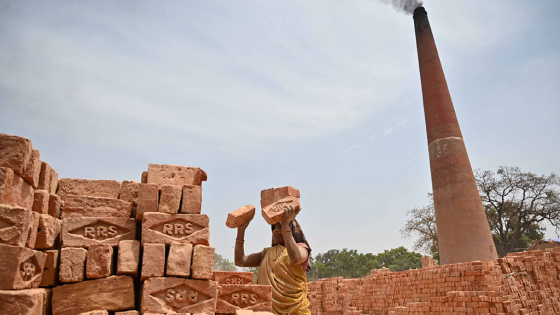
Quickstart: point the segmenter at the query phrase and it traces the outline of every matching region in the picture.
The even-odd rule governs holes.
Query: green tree
[[[216,253],[214,257],[214,265],[213,269],[215,270],[224,271],[237,271],[237,268],[234,263],[224,258],[219,254]]]
[[[544,223],[548,222],[557,229],[560,227],[560,192],[558,188],[560,180],[556,174],[544,175],[539,176],[530,172],[523,173],[518,167],[510,167],[506,166],[498,168],[497,172],[475,170],[475,176],[494,242],[499,255],[503,257],[508,253],[528,248],[532,243],[543,238],[545,230]],[[437,234],[435,223],[435,211],[432,198],[430,193],[430,204],[423,207],[417,207],[407,211],[408,220],[401,231],[403,237],[417,236],[413,249],[432,254],[434,258],[438,259]]]
[[[381,267],[389,268],[392,271],[403,271],[411,269],[418,269],[422,267],[421,259],[422,255],[420,253],[410,252],[403,246],[397,248],[385,251],[376,255],[376,260],[380,263]]]

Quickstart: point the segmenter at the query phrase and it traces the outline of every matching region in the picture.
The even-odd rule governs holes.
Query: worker
[[[257,278],[256,284],[272,286],[272,310],[275,314],[284,315],[288,314],[299,315],[310,315],[309,302],[307,295],[307,279],[305,273],[310,270],[309,261],[311,249],[299,224],[295,219],[296,211],[292,206],[287,206],[280,222],[272,225],[272,246],[265,248],[261,252],[245,255],[244,248],[244,241],[245,231],[250,221],[238,227],[237,237],[235,245],[235,254],[234,261],[236,266],[243,267],[260,267]]]

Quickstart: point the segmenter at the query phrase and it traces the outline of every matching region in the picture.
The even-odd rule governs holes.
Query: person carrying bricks
[[[238,227],[238,231],[235,246],[235,254],[234,261],[236,266],[243,267],[260,267],[257,278],[256,284],[272,286],[272,309],[275,314],[311,315],[307,293],[307,281],[305,273],[310,270],[309,261],[311,249],[299,224],[295,219],[297,213],[294,207],[288,205],[280,222],[271,225],[272,231],[272,246],[264,249],[260,252],[245,255],[243,246],[245,231],[251,220]]]

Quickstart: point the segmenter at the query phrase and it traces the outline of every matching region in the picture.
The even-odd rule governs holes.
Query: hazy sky
[[[203,213],[210,215],[211,241],[217,252],[232,261],[235,232],[224,225],[227,213],[249,203],[259,207],[261,189],[289,185],[301,189],[302,211],[298,218],[315,254],[341,248],[376,253],[403,245],[410,248],[414,239],[402,239],[399,231],[406,221],[405,210],[426,204],[431,185],[425,125],[412,17],[374,0],[226,1],[0,1],[0,132],[27,137],[63,178],[139,180],[149,163],[197,166],[208,172],[208,181],[203,184]],[[517,166],[539,174],[560,173],[560,106],[560,35],[560,1],[424,1],[473,167],[494,170],[501,165]],[[246,237],[247,252],[254,252],[270,245],[270,228],[259,213],[250,225]],[[546,236],[556,237],[550,229]]]

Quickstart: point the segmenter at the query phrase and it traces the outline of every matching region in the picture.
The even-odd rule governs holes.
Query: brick
[[[142,292],[141,313],[197,313],[214,314],[216,305],[217,285],[215,281],[193,280],[183,278],[168,277],[164,278],[152,278],[145,280]]]
[[[8,245],[0,245],[0,290],[21,289],[35,288],[39,287],[41,280],[43,269],[46,261],[47,255],[41,252],[32,250],[28,248]]]
[[[140,257],[140,242],[136,240],[123,240],[118,243],[117,275],[129,275],[137,277],[138,276],[138,272]]]
[[[40,287],[52,287],[57,285],[59,272],[59,250],[47,250],[43,251],[47,256],[40,285]]]
[[[161,185],[161,190],[159,204],[159,213],[165,213],[174,214],[178,213],[181,204],[182,190],[182,186],[178,185]]]
[[[144,280],[151,277],[161,277],[164,275],[165,263],[165,244],[145,244],[143,247],[142,261],[141,280]]]
[[[109,315],[109,312],[105,310],[93,310],[95,311],[90,311],[81,313],[78,315]]]
[[[30,184],[33,188],[37,188],[39,183],[39,179],[41,168],[41,163],[39,150],[33,149],[29,160],[24,169],[22,176],[22,178]]]
[[[157,184],[140,184],[138,194],[137,214],[136,216],[137,220],[141,221],[144,213],[149,212],[157,212],[158,210],[159,192],[159,188]]]
[[[173,185],[201,185],[202,181],[207,181],[207,174],[199,168],[195,167],[189,167],[174,165],[167,165],[149,164],[148,169],[148,177],[147,182],[150,183],[162,185],[168,184]]]
[[[73,195],[96,197],[115,199],[118,199],[121,188],[121,182],[114,180],[97,180],[85,179],[65,178],[61,178],[59,182],[59,187],[57,193],[63,200],[68,196]]]
[[[136,310],[128,310],[130,311],[116,312],[115,315],[140,315],[140,313]]]
[[[296,211],[296,216],[301,209],[299,198],[289,196],[285,198],[279,200],[263,208],[261,213],[266,222],[271,225],[281,221],[287,207],[293,207]]]
[[[191,265],[193,249],[193,244],[188,244],[172,242],[174,243],[171,243],[167,260],[166,276],[170,276],[189,277],[191,273]]]
[[[53,248],[57,244],[59,244],[62,221],[47,214],[38,215],[39,217],[37,236],[35,244],[35,249],[49,249]]]
[[[62,248],[60,254],[59,280],[63,283],[69,283],[83,281],[85,276],[85,271],[87,250],[82,248]]]
[[[29,234],[32,217],[31,216],[31,211],[22,208],[0,204],[0,243],[2,244],[18,246],[25,246]]]
[[[62,214],[62,218],[79,217],[111,217],[128,218],[131,216],[132,208],[132,203],[123,201],[118,199],[113,199],[98,197],[71,195],[69,195],[64,198],[64,210]]]
[[[49,188],[50,188],[49,192],[52,194],[57,194],[57,190],[59,183],[58,174],[56,170],[51,167],[50,178],[50,183]]]
[[[11,204],[10,196],[13,177],[14,171],[9,168],[4,167],[0,167],[0,204]]]
[[[32,208],[32,210],[40,214],[48,214],[49,198],[50,197],[49,193],[45,190],[35,190],[34,193],[34,200]]]
[[[87,252],[86,259],[86,279],[94,279],[98,278],[107,277],[112,274],[113,266],[113,249],[111,245],[105,244],[94,244],[89,247]]]
[[[41,216],[39,213],[35,212],[31,212],[31,217],[28,236],[25,246],[32,249],[35,248],[37,236],[40,217]]]
[[[133,218],[68,218],[62,220],[62,247],[88,247],[93,244],[108,244],[114,247],[118,246],[118,242],[124,240],[134,240],[136,232],[136,220]]]
[[[135,294],[133,278],[128,276],[112,276],[110,277],[85,281],[77,283],[64,285],[53,288],[52,301],[52,311],[53,315],[67,315],[78,314],[89,311],[98,310],[101,306],[104,310],[113,311],[117,311],[133,309],[135,306]]]
[[[251,205],[246,205],[234,211],[229,213],[226,222],[226,226],[230,228],[237,228],[240,226],[253,219],[255,214],[255,207]]]
[[[148,172],[146,171],[144,172],[142,172],[141,179],[141,183],[148,183]]]
[[[60,218],[61,205],[62,203],[61,199],[58,195],[50,194],[49,199],[48,214],[54,217],[55,218]]]
[[[22,175],[25,167],[27,165],[32,153],[32,145],[30,140],[25,138],[6,134],[0,133],[0,167],[6,167],[11,169],[19,175]]]
[[[209,245],[209,216],[201,214],[174,214],[152,213],[145,213],[142,224],[142,244],[151,243],[171,244],[172,242],[189,243],[194,245],[198,244],[205,245]]]
[[[139,183],[135,181],[130,181],[126,180],[122,182],[119,195],[119,199],[123,200],[124,201],[130,202],[136,205],[138,201],[138,195],[140,183]]]
[[[51,176],[51,172],[52,170],[49,164],[43,161],[41,163],[41,169],[39,178],[39,182],[37,188],[40,189],[46,190],[50,192],[51,190],[51,186],[50,188],[52,178]]]
[[[246,310],[272,312],[272,287],[269,285],[234,284],[230,285],[218,285],[218,296],[216,308],[216,313],[224,313],[231,314],[241,309]]]
[[[200,245],[196,245],[193,250],[192,267],[192,278],[195,279],[208,279],[208,280],[212,278],[212,273],[214,264],[215,248],[210,246]]]
[[[275,202],[290,196],[296,198],[300,198],[300,194],[299,190],[290,186],[285,186],[283,187],[266,189],[261,191],[261,209]]]
[[[45,310],[47,302],[47,295],[48,297],[47,289],[28,289],[24,290],[0,290],[0,309],[2,314],[11,315],[45,315],[49,314]]]
[[[183,192],[182,203],[180,212],[188,214],[201,214],[202,194],[202,187],[197,185],[184,185],[183,188]]]
[[[253,284],[254,280],[254,272],[238,272],[220,271],[214,270],[213,273],[212,280],[217,282],[219,285],[226,284],[228,285],[233,284]]]
[[[5,170],[0,176],[0,183],[2,190],[0,193],[0,203],[4,204],[20,206],[21,207],[30,210],[32,209],[34,200],[34,191],[33,187],[24,180],[17,174],[11,171]],[[11,174],[11,179],[3,179],[4,184],[1,184],[3,176],[10,176]]]

